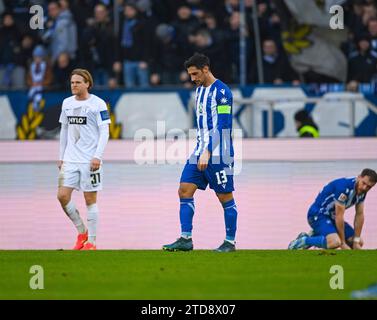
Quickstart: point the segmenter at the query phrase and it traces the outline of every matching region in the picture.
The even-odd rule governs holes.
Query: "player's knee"
[[[337,236],[332,236],[327,238],[327,248],[330,249],[335,249],[341,246],[341,241],[339,237],[339,236],[335,235]]]
[[[67,205],[68,204],[70,200],[70,196],[68,194],[62,193],[58,193],[57,196],[57,198],[60,203],[63,207]]]
[[[91,192],[87,193],[84,193],[84,197],[86,205],[87,206],[89,206],[96,203],[97,198],[96,196],[96,192]]]
[[[178,190],[179,199],[180,198],[191,198],[193,195],[191,191],[187,188],[180,186]]]
[[[227,193],[223,194],[219,193],[216,193],[217,196],[219,200],[222,204],[227,202],[233,200],[233,196],[232,193]]]
[[[178,190],[179,199],[180,198],[185,198],[185,196],[187,192],[185,189],[180,187]]]
[[[339,238],[335,240],[334,239],[333,248],[337,248],[341,246],[342,243],[340,239]]]

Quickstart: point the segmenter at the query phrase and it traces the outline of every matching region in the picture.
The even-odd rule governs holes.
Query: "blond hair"
[[[78,75],[84,78],[84,82],[89,84],[88,90],[92,88],[94,83],[93,84],[93,80],[92,76],[88,70],[84,69],[77,68],[79,69],[74,69],[71,73],[70,77],[71,79],[73,75]]]

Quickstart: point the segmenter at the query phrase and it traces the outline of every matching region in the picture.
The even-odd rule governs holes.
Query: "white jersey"
[[[103,125],[107,125],[111,122],[106,103],[100,98],[93,94],[90,94],[90,97],[86,100],[78,100],[73,96],[67,98],[63,101],[61,114],[59,120],[60,123],[64,124],[68,124],[68,131],[67,144],[64,153],[63,162],[83,163],[87,163],[91,161],[96,151],[99,138],[99,127]]]

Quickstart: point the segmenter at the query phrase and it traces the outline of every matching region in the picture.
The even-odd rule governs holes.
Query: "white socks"
[[[78,211],[75,206],[75,204],[71,201],[63,208],[65,212],[70,219],[72,221],[79,233],[85,233],[86,229],[84,224],[80,216]]]
[[[88,232],[88,242],[95,244],[96,237],[96,233],[98,218],[98,209],[97,204],[93,204],[87,207],[88,213],[87,212]],[[64,207],[64,211],[73,223],[79,233],[86,233],[86,228],[81,218],[77,209],[76,208],[74,203],[71,201]]]
[[[97,204],[93,204],[89,206],[87,206],[88,214],[87,213],[88,228],[88,242],[95,244],[96,237],[96,233],[98,218],[98,209]]]

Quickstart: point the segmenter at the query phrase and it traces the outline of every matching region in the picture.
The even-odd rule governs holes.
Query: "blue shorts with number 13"
[[[204,171],[200,171],[197,167],[197,164],[191,163],[188,160],[183,170],[180,181],[182,183],[192,183],[198,186],[198,189],[205,190],[207,185],[217,193],[228,193],[234,191],[233,178],[233,173],[234,163],[226,164],[221,162],[219,163],[213,163],[210,160],[207,167]]]

